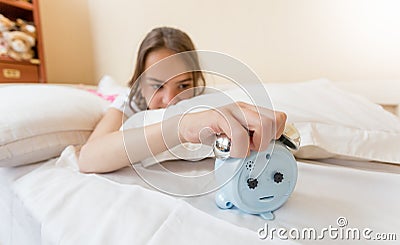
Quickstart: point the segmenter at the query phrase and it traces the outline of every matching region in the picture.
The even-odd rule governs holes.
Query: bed
[[[295,190],[283,207],[275,211],[275,219],[269,222],[256,215],[246,214],[235,208],[226,210],[219,209],[215,204],[213,192],[191,197],[168,195],[153,188],[138,173],[145,173],[152,178],[163,180],[163,184],[174,186],[174,190],[185,194],[192,186],[179,183],[169,173],[186,176],[196,176],[208,173],[214,168],[214,159],[209,157],[196,162],[180,160],[167,152],[159,155],[163,165],[135,163],[136,172],[130,167],[106,174],[83,174],[78,171],[76,160],[79,145],[83,144],[109,103],[98,95],[106,92],[94,93],[83,88],[53,85],[19,85],[0,88],[0,99],[13,92],[7,101],[14,100],[6,106],[2,103],[2,124],[0,171],[0,244],[249,244],[282,243],[311,244],[318,240],[324,244],[378,242],[384,240],[386,244],[395,244],[399,237],[400,219],[398,187],[400,183],[400,119],[363,97],[343,91],[326,79],[292,84],[265,84],[275,108],[287,112],[289,121],[299,129],[302,140],[300,150],[295,154],[298,165],[298,178]],[[223,87],[224,91],[239,100],[246,100],[233,89]],[[160,110],[149,114],[151,122],[162,119]],[[130,122],[134,125],[144,121],[138,116]],[[317,104],[310,98],[310,94],[324,103]],[[33,106],[46,109],[31,112]],[[204,98],[209,100],[212,94],[207,94]]]

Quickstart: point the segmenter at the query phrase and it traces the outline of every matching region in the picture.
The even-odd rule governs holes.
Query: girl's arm
[[[132,162],[137,162],[164,151],[183,142],[200,143],[200,132],[210,136],[219,133],[224,133],[231,138],[231,157],[244,157],[252,150],[262,151],[266,149],[271,139],[279,137],[283,131],[286,119],[286,114],[279,112],[275,112],[262,108],[257,108],[251,105],[239,102],[215,109],[173,117],[159,123],[140,128],[130,129],[123,132],[118,130],[122,124],[122,113],[112,108],[102,119],[87,143],[81,149],[79,160],[79,167],[81,172],[109,172],[127,166]],[[129,152],[125,152],[125,145]],[[251,137],[248,136],[251,130]]]
[[[109,108],[101,119],[96,126],[94,130],[85,144],[80,150],[78,162],[79,168],[81,172],[105,172],[110,171],[124,167],[124,161],[119,159],[124,159],[126,154],[119,154],[115,152],[106,153],[104,154],[109,154],[114,158],[112,162],[115,162],[116,166],[111,165],[109,166],[101,166],[106,164],[100,159],[104,152],[108,147],[104,147],[104,143],[109,144],[114,146],[120,142],[117,136],[112,136],[117,133],[125,120],[126,120],[126,116],[122,112],[118,110],[113,108]],[[104,167],[104,171],[98,171],[103,169]],[[110,151],[114,151],[111,148]]]
[[[93,132],[90,136],[88,140],[88,142],[96,138],[119,130],[123,123],[127,118],[124,114],[123,112],[114,108],[109,108],[98,123],[95,128]]]
[[[129,166],[130,162],[138,162],[154,154],[158,154],[168,149],[167,148],[164,143],[163,136],[174,140],[170,142],[173,146],[179,144],[179,138],[173,134],[169,137],[162,133],[161,123],[157,123],[143,128],[137,128],[121,131],[109,132],[103,135],[99,135],[97,131],[96,135],[87,142],[81,149],[79,159],[79,171],[88,173],[91,172],[110,172],[124,167]],[[176,117],[163,122],[163,127],[176,127],[177,123]],[[102,126],[98,125],[103,129],[101,132],[107,131],[106,124],[102,121]],[[129,159],[125,149],[126,149],[130,149]]]

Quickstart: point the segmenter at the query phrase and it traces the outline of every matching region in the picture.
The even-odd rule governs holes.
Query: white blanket
[[[256,232],[237,226],[216,218],[191,206],[182,200],[136,185],[116,183],[98,175],[92,174],[88,175],[76,172],[76,160],[72,147],[66,149],[56,162],[51,161],[16,181],[14,187],[17,193],[36,219],[42,223],[42,244],[168,244],[256,244],[262,242],[258,237]]]
[[[399,174],[368,171],[324,164],[299,163],[299,174],[297,186],[293,194],[285,205],[275,212],[276,220],[267,222],[258,216],[245,214],[236,209],[221,210],[216,207],[213,199],[214,193],[200,197],[179,199],[153,190],[140,179],[133,170],[129,169],[106,175],[84,174],[77,172],[74,148],[68,147],[57,161],[50,161],[16,181],[14,185],[16,193],[32,214],[42,225],[42,244],[259,244],[281,242],[276,233],[272,241],[270,232],[267,240],[259,240],[258,233],[266,224],[270,230],[282,228],[287,230],[313,228],[318,232],[330,226],[338,227],[337,219],[343,217],[349,222],[345,228],[361,229],[368,228],[372,230],[371,237],[378,233],[398,233],[400,226],[400,198],[398,194]],[[332,239],[326,233],[323,242],[330,244],[337,244],[339,239]],[[186,170],[180,171],[197,172],[196,164],[187,164]],[[296,240],[300,243],[313,243],[314,240]],[[361,238],[360,244],[366,243],[365,239]],[[154,170],[155,177],[159,174]],[[342,242],[355,241],[351,239]]]

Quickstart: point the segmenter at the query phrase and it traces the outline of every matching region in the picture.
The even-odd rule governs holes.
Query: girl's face
[[[141,86],[142,94],[146,100],[149,109],[155,109],[166,108],[167,106],[175,104],[181,100],[191,98],[194,94],[193,90],[194,84],[192,73],[188,72],[183,73],[179,71],[185,71],[185,65],[177,59],[171,60],[169,59],[158,64],[144,74]],[[145,63],[145,71],[154,64],[163,59],[175,54],[175,52],[165,48],[150,52],[147,56]]]

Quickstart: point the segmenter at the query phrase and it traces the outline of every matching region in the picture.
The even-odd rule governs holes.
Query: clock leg
[[[227,199],[225,194],[218,191],[215,197],[215,200],[218,207],[222,209],[229,209],[233,207],[233,203],[228,200]]]
[[[261,213],[260,215],[263,219],[268,220],[273,220],[275,218],[273,213],[271,212],[264,212],[266,213]]]

